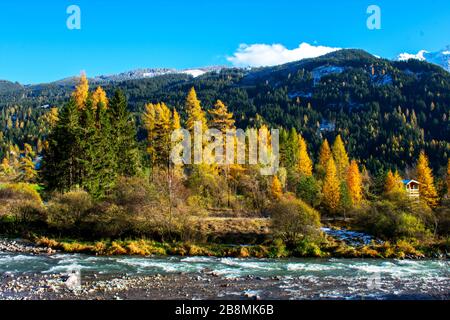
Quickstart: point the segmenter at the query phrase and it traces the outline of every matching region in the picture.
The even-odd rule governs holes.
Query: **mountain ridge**
[[[412,59],[421,61],[425,61],[437,65],[441,67],[446,71],[450,72],[450,44],[440,51],[430,52],[426,50],[421,50],[416,54],[402,53],[397,56],[396,60],[402,61],[406,61]]]
[[[105,82],[102,86],[110,97],[117,88],[125,92],[130,110],[134,112],[138,123],[145,104],[163,102],[179,111],[182,118],[186,119],[185,100],[187,92],[194,86],[205,110],[210,109],[219,99],[225,103],[233,113],[239,128],[258,127],[264,124],[274,128],[296,128],[311,145],[312,150],[318,150],[323,137],[332,140],[338,132],[347,143],[350,153],[369,169],[375,172],[381,168],[404,168],[414,162],[420,150],[425,149],[436,169],[441,167],[444,160],[450,156],[450,73],[438,66],[420,60],[393,61],[376,57],[362,50],[346,49],[315,58],[307,59],[272,67],[248,68],[226,68],[216,72],[209,72],[197,77],[180,73],[116,82]],[[20,105],[24,108],[43,110],[40,106],[63,106],[70,97],[73,87],[52,84],[23,88],[0,94],[0,107]],[[145,130],[141,126],[138,137],[145,139]],[[7,128],[5,134],[10,134]]]

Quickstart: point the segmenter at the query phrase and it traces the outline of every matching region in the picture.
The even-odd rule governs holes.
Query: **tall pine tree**
[[[108,110],[110,117],[112,132],[112,143],[116,146],[115,150],[115,154],[117,161],[117,174],[120,176],[133,176],[139,173],[140,167],[140,158],[136,138],[136,128],[134,119],[127,108],[127,101],[123,92],[117,89],[109,104],[109,108]]]

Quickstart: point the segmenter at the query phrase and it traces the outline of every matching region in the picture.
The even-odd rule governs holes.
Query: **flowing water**
[[[161,274],[212,274],[216,277],[230,280],[247,278],[273,284],[273,280],[277,279],[276,290],[280,293],[272,295],[294,299],[317,298],[345,299],[359,298],[387,299],[403,298],[410,299],[450,299],[450,270],[448,261],[434,260],[392,260],[358,259],[255,259],[196,257],[130,257],[126,256],[102,257],[76,254],[36,255],[9,253],[0,253],[0,274],[60,274],[78,270],[83,274],[98,274],[112,277],[120,275],[135,276]],[[264,297],[264,287],[263,285],[260,294]]]

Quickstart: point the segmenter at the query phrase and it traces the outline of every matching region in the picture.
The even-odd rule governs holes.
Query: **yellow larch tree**
[[[93,92],[91,97],[92,103],[93,108],[94,110],[99,106],[104,109],[108,108],[108,99],[106,95],[106,93],[99,85],[94,92]]]
[[[72,94],[72,96],[75,101],[75,102],[79,109],[83,109],[85,108],[89,93],[89,87],[88,80],[85,73],[83,72],[80,77],[79,82],[74,91]]]
[[[308,153],[306,141],[304,139],[300,134],[299,137],[299,149],[298,158],[297,169],[298,173],[302,176],[311,176],[312,174],[312,161]]]
[[[7,178],[13,171],[13,169],[9,162],[8,158],[6,157],[4,157],[0,165],[0,177]]]
[[[345,148],[344,144],[340,135],[338,135],[335,140],[332,148],[332,152],[336,166],[337,174],[339,178],[339,179],[344,180],[346,175],[347,170],[349,165],[349,158],[345,149]]]
[[[202,125],[203,132],[207,131],[207,121],[205,112],[203,111],[199,100],[198,100],[196,92],[194,87],[192,87],[189,92],[186,99],[185,106],[186,111],[188,116],[186,124],[188,130],[192,131],[194,127],[195,122],[199,121]]]
[[[227,107],[221,100],[217,100],[217,101],[212,110],[209,110],[209,114],[211,115],[211,120],[209,126],[210,128],[214,128],[220,131],[223,135],[223,147],[224,145],[223,154],[223,159],[226,163],[226,157],[227,141],[226,134],[228,130],[235,129],[235,121],[233,117],[233,113],[229,112]],[[227,186],[227,203],[229,208],[231,201],[231,185],[234,179],[233,173],[238,173],[244,169],[238,164],[224,164],[221,168],[220,172],[224,175]],[[235,135],[232,143],[227,147],[232,147],[234,151],[233,154],[233,159],[237,158],[236,157],[236,149],[235,147],[237,143]]]
[[[417,179],[420,184],[419,189],[420,187],[420,197],[425,200],[428,205],[433,208],[437,206],[438,202],[438,195],[434,185],[434,179],[431,168],[430,169],[428,159],[423,150],[421,151],[416,168],[417,174]]]
[[[172,115],[170,110],[165,103],[159,103],[155,106],[154,139],[154,145],[155,159],[157,164],[163,167],[168,167],[169,163],[170,150],[171,146],[171,133],[172,125],[171,121]]]
[[[50,128],[54,128],[56,125],[59,119],[59,113],[58,108],[54,107],[52,107],[49,112],[45,113],[42,117],[42,119]]]
[[[353,206],[357,207],[361,204],[363,191],[362,193],[363,188],[362,183],[362,176],[359,170],[358,163],[354,160],[352,160],[347,171],[347,176],[346,181],[349,193]]]
[[[325,206],[330,213],[336,213],[339,206],[341,196],[340,193],[340,182],[337,173],[336,164],[331,156],[327,164],[325,177],[322,191],[323,195],[323,201]]]
[[[144,126],[147,132],[147,152],[150,157],[150,169],[152,170],[155,164],[155,150],[154,146],[155,134],[155,122],[156,118],[155,109],[155,105],[151,103],[145,105],[145,110],[143,114],[142,119]]]
[[[233,113],[229,112],[227,107],[221,100],[217,100],[216,104],[212,110],[209,110],[209,114],[210,114],[212,118],[209,127],[214,128],[221,131],[222,133],[226,133],[226,129],[227,130],[234,128],[235,121],[233,118]]]
[[[271,193],[272,197],[276,199],[280,199],[282,196],[283,192],[281,183],[279,179],[275,174],[272,179],[271,189]]]
[[[173,109],[172,116],[172,130],[176,130],[181,128],[181,122],[179,114],[175,109]]]
[[[332,155],[330,147],[328,142],[326,138],[322,143],[321,145],[318,162],[321,168],[325,169],[328,162],[328,161]]]
[[[402,178],[398,172],[396,170],[394,174],[391,170],[389,170],[386,176],[384,187],[385,194],[393,194],[404,193],[405,191],[404,184],[403,186]]]
[[[176,110],[175,107],[172,112],[172,117],[171,128],[172,130],[176,130],[181,129],[181,122],[179,114]],[[176,148],[177,155],[178,154],[180,154],[183,148],[179,146],[179,142],[183,139],[183,135],[182,134],[178,134],[173,141],[171,141],[172,150],[175,150],[174,148]],[[178,165],[173,165],[174,169],[173,171],[176,176],[181,177],[183,173],[183,165],[181,164],[176,164]]]

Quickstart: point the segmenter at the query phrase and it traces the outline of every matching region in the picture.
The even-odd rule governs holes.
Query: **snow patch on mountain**
[[[180,72],[183,74],[187,74],[193,76],[194,78],[202,75],[206,73],[206,71],[198,69],[187,69],[189,70],[184,70]]]
[[[343,67],[335,66],[322,66],[316,68],[312,70],[312,74],[314,81],[314,85],[315,85],[320,82],[321,78],[327,75],[332,74],[338,74],[343,72],[344,68]]]

